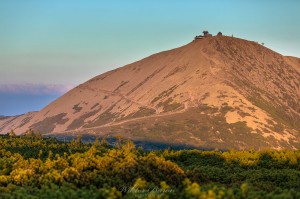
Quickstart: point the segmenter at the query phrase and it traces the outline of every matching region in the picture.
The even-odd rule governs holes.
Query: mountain
[[[141,141],[183,145],[202,148],[214,148],[223,149],[234,148],[238,149],[253,148],[300,149],[300,59],[293,57],[285,57],[255,42],[224,36],[214,36],[195,40],[182,47],[158,53],[136,62],[97,76],[78,86],[36,113],[29,113],[19,116],[0,119],[0,132],[5,133],[13,129],[18,133],[23,133],[29,128],[49,134],[78,134],[82,133],[95,134],[100,136],[109,135],[121,135],[126,138]]]
[[[0,120],[2,120],[8,118],[7,116],[1,115],[0,116]]]

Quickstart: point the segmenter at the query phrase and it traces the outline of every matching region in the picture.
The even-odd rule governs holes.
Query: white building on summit
[[[195,40],[198,39],[202,39],[206,37],[212,37],[212,33],[211,35],[208,31],[204,30],[206,31],[203,31],[203,35],[194,36],[196,37],[194,38]],[[220,32],[219,31],[218,36],[222,36],[222,33]]]

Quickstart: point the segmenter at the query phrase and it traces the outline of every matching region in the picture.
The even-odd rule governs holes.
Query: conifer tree
[[[10,137],[13,138],[11,137],[16,137],[16,135],[13,129],[12,129],[9,134]]]
[[[37,131],[35,135],[35,138],[38,139],[42,139],[43,137],[40,131]]]
[[[105,147],[109,145],[109,144],[106,137],[103,137],[101,140],[101,146],[104,146]]]
[[[82,142],[82,138],[81,135],[78,135],[76,143],[78,147],[81,147]]]

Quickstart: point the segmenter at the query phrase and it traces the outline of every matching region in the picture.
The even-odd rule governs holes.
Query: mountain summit
[[[19,133],[23,133],[29,128],[50,134],[88,133],[103,135],[121,135],[134,140],[186,145],[196,147],[226,149],[230,148],[243,149],[252,147],[257,149],[266,148],[281,148],[300,149],[300,58],[285,57],[255,42],[220,35],[211,37],[201,37],[184,46],[155,54],[136,62],[97,76],[78,86],[36,113],[28,113],[20,116],[0,118],[0,133],[6,133],[12,129]]]

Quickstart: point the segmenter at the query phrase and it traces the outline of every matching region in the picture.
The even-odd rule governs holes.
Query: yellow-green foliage
[[[268,155],[275,161],[281,164],[285,164],[296,165],[298,162],[299,164],[300,156],[300,151],[298,150],[279,150],[280,151],[272,150],[267,150],[262,152],[267,155]]]
[[[173,159],[180,158],[195,156],[199,157],[203,157],[207,160],[212,157],[219,158],[223,159],[227,164],[237,164],[243,166],[254,166],[259,164],[263,161],[263,157],[268,157],[273,160],[274,164],[279,165],[295,165],[299,164],[300,160],[300,150],[263,150],[259,151],[251,150],[244,150],[240,151],[231,149],[232,150],[222,152],[218,151],[209,151],[191,150],[187,150],[171,151],[167,150],[163,151],[163,156],[169,158]],[[199,159],[196,160],[199,161]]]
[[[43,138],[32,133],[28,136],[23,137],[13,136],[0,136],[0,198],[115,198],[201,198],[257,198],[270,198],[274,197],[283,198],[299,198],[300,164],[300,152],[291,150],[237,151],[232,150],[223,152],[217,151],[184,150],[176,151],[165,150],[161,151],[146,152],[141,149],[136,149],[132,142],[120,139],[116,148],[109,146],[106,140],[103,141],[104,145],[98,140],[94,143],[82,143],[80,139],[67,143],[60,142],[52,138]]]
[[[261,154],[261,152],[252,150],[248,151],[237,151],[231,150],[227,152],[223,152],[221,156],[222,157],[226,160],[227,163],[239,163],[237,164],[248,166],[255,165],[259,162]]]

